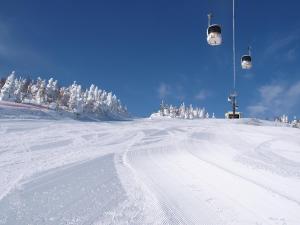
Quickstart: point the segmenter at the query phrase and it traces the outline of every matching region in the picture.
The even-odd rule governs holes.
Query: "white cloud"
[[[184,100],[186,96],[184,86],[183,86],[180,84],[172,84],[174,85],[163,83],[162,81],[159,86],[156,91],[157,91],[158,96],[160,99],[164,99],[168,97],[170,97],[177,100],[182,101]]]
[[[265,102],[270,102],[279,97],[282,92],[284,91],[284,87],[281,85],[277,84],[275,84],[263,86],[259,89],[260,94],[264,101]]]
[[[260,87],[258,91],[260,95],[258,101],[252,105],[248,106],[247,109],[251,116],[262,116],[268,114],[273,116],[277,116],[284,113],[287,114],[292,110],[298,106],[300,106],[300,81],[287,85],[280,83],[274,83]]]
[[[248,107],[248,111],[249,111],[251,115],[259,115],[263,114],[267,111],[267,107],[259,104],[255,105],[253,105]]]
[[[287,36],[279,39],[275,39],[267,48],[265,52],[266,55],[273,55],[279,51],[291,45],[291,44],[299,39],[299,36],[295,34],[291,34]]]
[[[272,42],[269,44],[264,53],[264,57],[266,58],[270,58],[282,61],[282,60],[290,62],[295,60],[297,57],[297,51],[298,45],[296,44],[300,41],[300,36],[297,31],[297,33],[292,33],[285,37],[276,39],[272,39]]]
[[[204,100],[210,96],[211,96],[211,93],[209,91],[202,89],[204,90],[200,90],[195,96],[195,99],[200,100]]]
[[[163,83],[161,83],[158,88],[157,91],[159,98],[163,99],[167,97],[167,96],[171,94],[171,86],[167,84]]]

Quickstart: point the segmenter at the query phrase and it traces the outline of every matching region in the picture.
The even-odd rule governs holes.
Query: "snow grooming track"
[[[132,139],[131,143],[124,152],[115,154],[115,163],[118,175],[123,187],[126,191],[127,197],[125,201],[119,203],[118,207],[111,211],[106,213],[106,217],[102,218],[100,224],[106,224],[113,225],[117,224],[124,225],[122,224],[134,225],[138,225],[142,224],[149,225],[155,225],[166,224],[166,219],[162,209],[160,207],[156,198],[155,197],[142,182],[138,176],[136,172],[132,167],[128,161],[127,156],[128,152],[132,151],[133,148],[139,144],[142,139],[145,135],[143,132],[138,132],[136,136]]]
[[[125,193],[117,177],[114,165],[114,157],[112,153],[96,159],[70,165],[58,169],[54,169],[33,177],[27,181],[18,189],[3,198],[0,205],[0,224],[22,225],[23,224],[47,224],[51,225],[68,224],[92,224],[96,221],[100,221],[106,211],[109,211],[117,207],[118,202],[126,199]]]
[[[165,131],[152,129],[151,132],[144,131],[146,135],[138,145],[138,148],[132,148],[127,155],[128,162],[135,171],[139,178],[158,200],[167,217],[166,224],[202,224],[225,225],[258,225],[300,225],[299,193],[300,183],[298,177],[292,179],[280,177],[273,173],[250,168],[236,160],[241,154],[246,154],[261,144],[275,137],[280,136],[286,132],[280,128],[257,126],[236,123],[229,121],[217,121],[201,121],[201,126],[186,122],[181,124],[181,120],[176,127],[169,126],[168,121],[164,121]],[[296,134],[290,137],[295,141],[299,134],[299,130],[286,130]],[[299,142],[294,152],[299,157]],[[299,172],[299,167],[293,169]],[[249,134],[256,138],[253,139]]]
[[[196,192],[192,187],[188,185],[189,180],[183,177],[187,175],[185,172],[185,168],[180,168],[177,164],[180,157],[174,156],[175,151],[173,151],[180,140],[180,138],[176,137],[170,132],[166,130],[155,130],[157,131],[152,131],[143,139],[138,148],[128,152],[128,161],[132,167],[136,170],[139,177],[145,185],[149,188],[159,201],[160,206],[164,211],[166,217],[163,224],[184,224],[188,225],[197,224],[204,224],[223,225],[222,221],[215,215],[213,211],[206,206],[207,204],[206,199],[199,199],[195,193]],[[149,143],[150,138],[156,140],[150,147],[149,144],[142,145],[143,143]],[[157,133],[165,133],[165,135],[154,135]]]
[[[233,161],[229,164],[224,163],[227,159],[218,159],[217,151],[221,156],[222,147],[226,151],[231,152],[230,148],[235,147],[235,143],[226,143],[222,146],[218,146],[218,149],[207,149],[214,140],[203,140],[197,141],[186,138],[181,147],[186,150],[192,155],[198,159],[199,164],[203,164],[203,169],[214,175],[214,179],[203,176],[203,181],[207,181],[215,186],[215,194],[222,194],[223,199],[222,202],[232,202],[230,208],[236,211],[236,217],[237,221],[241,221],[246,218],[249,221],[253,220],[253,224],[278,224],[283,225],[292,224],[296,225],[300,224],[300,201],[299,191],[290,193],[287,191],[300,188],[299,178],[296,180],[295,187],[291,189],[286,183],[290,183],[287,178],[281,176],[277,177],[278,173],[269,169],[263,174],[257,169],[249,174],[249,168],[245,168],[244,165],[235,165],[241,161]],[[229,134],[231,139],[238,140],[245,138],[245,135],[238,132],[233,132],[232,125],[230,125],[226,128],[227,134],[222,129],[216,132],[216,128],[211,127],[210,132],[216,134],[215,141],[222,140],[227,140]],[[257,143],[252,146],[240,145],[246,155],[252,155],[252,157],[259,157],[259,154],[249,154],[248,151],[255,152],[268,143],[272,143],[280,138],[274,138]],[[263,133],[257,134],[258,140],[264,140],[258,136],[266,135]],[[268,178],[270,171],[274,177],[272,179]],[[264,157],[260,156],[257,160],[264,160]],[[299,162],[297,168],[299,173],[300,166]],[[247,140],[244,140],[240,143],[247,143]],[[268,163],[278,163],[275,160]],[[206,149],[206,151],[200,150],[201,147]],[[284,219],[290,217],[298,219]],[[242,133],[248,132],[245,128]],[[282,134],[277,135],[282,138]],[[241,224],[239,223],[229,223],[232,224]],[[230,158],[233,155],[228,154]],[[282,158],[278,155],[277,158]]]

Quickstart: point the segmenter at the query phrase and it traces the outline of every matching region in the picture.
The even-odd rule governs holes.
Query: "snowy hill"
[[[149,224],[246,225],[251,224],[300,225],[300,130],[288,127],[276,127],[274,123],[249,119],[233,121],[215,119],[197,120],[181,120],[153,118],[122,122],[83,122],[72,120],[22,120],[0,119],[0,224],[129,224],[134,225]]]

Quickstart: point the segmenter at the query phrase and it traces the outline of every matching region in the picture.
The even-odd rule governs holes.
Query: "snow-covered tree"
[[[78,116],[82,114],[84,110],[84,106],[83,95],[81,89],[81,85],[77,85],[75,81],[74,82],[70,89],[70,95],[68,105],[69,110],[74,113]]]
[[[210,115],[208,114],[210,113],[206,112],[205,117],[206,118],[208,119]]]
[[[179,117],[181,118],[185,118],[185,114],[187,114],[185,112],[186,110],[184,102],[180,105],[179,110]]]
[[[45,93],[46,97],[46,100],[48,103],[55,102],[57,101],[59,94],[58,82],[52,78],[51,77],[48,81],[48,83],[46,87]]]
[[[0,100],[11,101],[15,101],[16,99],[16,97],[14,93],[16,88],[15,85],[15,72],[13,71],[7,78],[5,82],[5,83],[1,89],[0,96]]]
[[[86,113],[90,116],[99,117],[104,117],[109,115],[126,117],[128,116],[127,109],[121,102],[113,92],[107,92],[94,85],[90,86],[89,90],[82,90],[81,85],[76,84],[75,81],[70,87],[59,87],[57,80],[51,78],[47,81],[39,77],[34,81],[30,79],[15,78],[15,73],[13,72],[7,78],[1,79],[0,94],[0,100],[12,101],[26,103],[48,106],[50,109],[61,110],[72,112],[78,115]]]
[[[41,105],[45,103],[46,101],[46,81],[44,80],[42,80],[37,89],[37,91],[35,95],[35,101],[36,103]]]
[[[58,102],[59,106],[60,106],[64,109],[66,109],[68,107],[68,103],[70,98],[70,89],[65,87],[62,87],[59,91]]]
[[[178,108],[174,106],[171,105],[169,106],[163,102],[160,104],[160,108],[158,112],[160,116],[168,116],[172,118],[190,119],[203,118],[201,119],[208,118],[209,118],[209,114],[206,112],[204,108],[203,109],[195,108],[194,109],[192,105],[190,105],[187,108],[183,102]]]
[[[4,77],[3,76],[0,80],[0,91],[1,89],[4,85],[6,81],[6,78]]]
[[[175,118],[176,116],[176,108],[171,105],[170,106],[169,111],[170,117]]]

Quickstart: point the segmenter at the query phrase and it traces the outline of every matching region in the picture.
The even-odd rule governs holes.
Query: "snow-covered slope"
[[[300,130],[286,127],[277,127],[272,123],[248,119],[237,121],[215,120],[181,120],[157,119],[143,119],[126,122],[83,122],[71,120],[20,120],[0,119],[0,224],[137,224],[157,224],[242,225],[251,224],[300,225]]]
[[[57,112],[53,110],[51,110],[46,107],[40,105],[24,104],[5,101],[0,101],[0,119],[66,119],[66,112],[64,115]],[[69,117],[73,116],[69,112]]]
[[[109,111],[101,115],[96,115],[93,113],[86,113],[79,116],[75,115],[74,113],[62,110],[53,110],[43,105],[29,104],[18,103],[6,101],[0,101],[0,119],[38,119],[63,120],[74,119],[84,121],[107,121],[114,120],[123,121],[132,119],[128,114],[125,114],[110,112]]]

